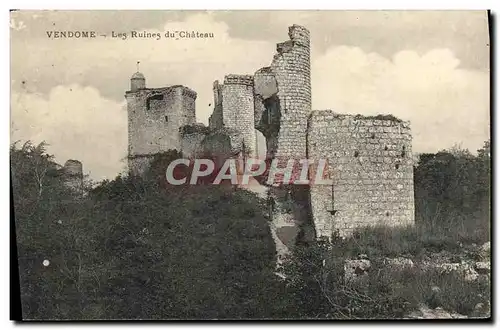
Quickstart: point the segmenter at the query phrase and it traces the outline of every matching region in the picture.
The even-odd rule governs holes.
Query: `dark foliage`
[[[462,241],[467,240],[486,241],[490,240],[490,219],[491,207],[490,194],[491,169],[490,144],[488,140],[482,149],[478,150],[478,155],[474,156],[466,150],[456,148],[434,154],[423,154],[414,170],[416,219],[419,225],[429,227],[430,232],[447,231],[451,233],[462,232],[456,237]]]
[[[273,309],[267,305],[269,290],[279,291],[279,285],[274,274],[275,248],[259,200],[251,193],[213,185],[181,186],[161,186],[156,180],[142,179],[135,177],[118,177],[112,181],[105,181],[90,191],[85,198],[73,199],[56,177],[46,177],[43,186],[51,189],[44,189],[39,197],[39,186],[33,183],[32,173],[35,165],[47,166],[51,159],[42,148],[20,149],[13,147],[12,154],[13,182],[15,194],[16,226],[24,319],[147,319],[234,318],[273,317]],[[157,157],[158,163],[180,155],[171,153]],[[44,260],[51,262],[47,267],[42,264]]]
[[[428,252],[459,251],[464,243],[483,243],[490,238],[490,153],[488,141],[476,156],[459,149],[421,156],[415,170],[415,198],[418,227],[398,230],[379,228],[360,229],[350,240],[338,239],[298,245],[279,270],[287,278],[280,280],[275,274],[275,248],[264,212],[266,206],[253,194],[230,185],[211,185],[213,177],[206,177],[194,185],[169,185],[164,178],[168,163],[183,156],[175,150],[156,155],[145,178],[120,176],[90,189],[83,198],[75,196],[64,183],[60,168],[46,152],[44,145],[34,146],[29,143],[11,148],[11,164],[23,313],[25,319],[212,319],[385,318],[401,317],[422,303],[439,306],[470,316],[476,303],[489,301],[489,284],[469,284],[458,278],[416,269],[386,269],[371,273],[369,288],[364,290],[346,285],[343,280],[343,261],[362,252],[376,258],[399,256],[417,257]],[[174,176],[190,178],[191,166],[177,166]],[[440,287],[440,296],[435,295],[432,286]],[[51,262],[47,267],[42,264],[44,260]]]

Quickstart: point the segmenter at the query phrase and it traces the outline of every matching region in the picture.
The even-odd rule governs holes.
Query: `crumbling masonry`
[[[137,73],[131,78],[131,90],[126,92],[129,122],[129,165],[131,173],[142,174],[153,154],[170,149],[181,149],[184,154],[194,157],[203,153],[223,153],[226,158],[243,154],[254,155],[256,148],[256,129],[266,137],[267,159],[326,159],[328,174],[333,181],[333,185],[275,185],[269,188],[268,200],[270,219],[277,230],[292,232],[299,238],[306,239],[323,236],[329,237],[336,232],[343,236],[350,234],[357,227],[371,225],[410,225],[414,223],[413,171],[410,124],[389,115],[369,117],[338,114],[330,110],[311,111],[310,49],[309,30],[294,24],[289,29],[289,40],[277,44],[277,51],[269,66],[257,70],[254,75],[226,75],[223,84],[214,81],[214,109],[207,129],[195,123],[195,92],[186,87],[176,86],[154,89],[146,88],[144,75]],[[295,240],[288,237],[285,244],[292,244]]]

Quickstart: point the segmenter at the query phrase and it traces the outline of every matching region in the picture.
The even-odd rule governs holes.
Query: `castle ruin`
[[[179,130],[182,126],[196,124],[195,109],[196,92],[186,87],[179,85],[160,88],[147,88],[144,74],[137,72],[132,76],[130,89],[125,95],[127,103],[128,121],[128,165],[130,173],[137,175],[145,172],[153,156],[158,153],[170,149],[181,150],[181,142]]]
[[[65,186],[71,190],[74,194],[78,196],[83,194],[83,164],[78,160],[71,159],[67,160],[62,168],[63,180]]]
[[[295,228],[295,238],[310,239],[323,236],[329,237],[336,232],[343,236],[349,235],[357,227],[373,225],[403,226],[414,224],[413,160],[410,124],[389,115],[369,116],[339,114],[329,110],[319,111],[311,109],[310,47],[309,31],[302,26],[294,25],[289,28],[289,40],[277,44],[276,53],[268,67],[260,68],[252,75],[228,74],[222,84],[217,81],[213,83],[214,109],[206,129],[191,129],[200,125],[195,122],[195,92],[183,85],[160,88],[146,88],[144,76],[138,72],[132,76],[130,91],[125,92],[128,105],[129,169],[132,174],[142,174],[155,153],[176,149],[191,157],[208,152],[222,152],[227,157],[235,157],[241,154],[256,155],[256,129],[266,138],[267,159],[327,159],[327,172],[333,181],[333,185],[277,185],[268,187],[268,201],[270,218],[275,229]],[[288,244],[293,244],[294,240],[286,239]]]

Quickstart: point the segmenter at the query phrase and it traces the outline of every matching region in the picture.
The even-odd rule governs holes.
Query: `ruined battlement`
[[[351,126],[384,127],[399,127],[404,130],[410,131],[410,121],[405,121],[391,115],[377,115],[375,116],[357,115],[336,113],[331,110],[313,110],[309,117],[309,126],[317,124],[324,126],[331,121],[335,125]],[[388,131],[383,129],[370,128],[370,132],[381,132]]]
[[[295,25],[290,26],[288,34],[290,39],[291,40],[299,44],[306,45],[308,46],[310,41],[310,33],[308,29],[302,26],[294,24]]]
[[[167,95],[171,95],[179,92],[179,89],[182,94],[192,98],[196,100],[197,93],[193,90],[188,87],[181,85],[172,85],[172,86],[153,88],[142,88],[134,90],[126,91],[124,96],[145,96],[153,94],[159,93]]]

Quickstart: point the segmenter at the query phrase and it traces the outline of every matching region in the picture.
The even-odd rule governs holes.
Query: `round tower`
[[[77,160],[74,160],[70,159],[65,162],[64,166],[64,170],[67,175],[71,176],[75,176],[79,177],[83,176],[83,166],[81,162]]]
[[[242,134],[247,156],[254,156],[256,146],[256,140],[254,118],[254,106],[253,75],[243,75],[231,74],[225,76],[222,91],[222,106],[223,124],[225,127],[239,130]]]
[[[130,90],[133,92],[137,91],[137,90],[146,88],[146,81],[144,76],[141,72],[137,72],[133,74],[131,78],[131,85]]]
[[[70,159],[66,161],[63,168],[64,178],[64,184],[69,188],[75,193],[79,196],[82,192],[83,184],[83,166],[81,162],[77,160]]]

